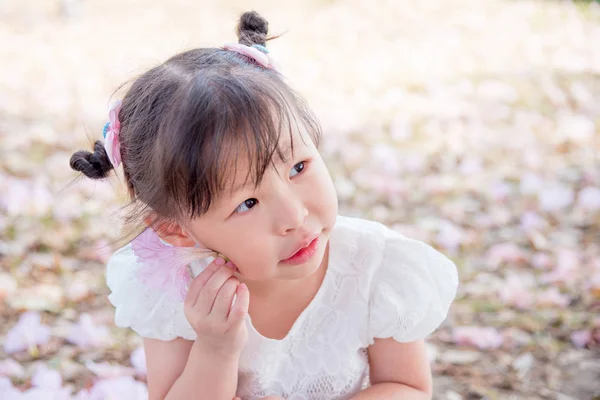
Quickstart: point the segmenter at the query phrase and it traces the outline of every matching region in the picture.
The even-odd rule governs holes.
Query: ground
[[[443,326],[428,339],[435,379],[435,399],[591,399],[600,397],[600,47],[600,7],[596,2],[461,0],[413,2],[403,0],[359,1],[250,2],[38,0],[34,6],[15,0],[0,3],[0,300],[0,336],[5,344],[23,311],[38,311],[51,336],[29,351],[0,350],[1,372],[23,391],[31,385],[31,374],[41,363],[59,371],[65,384],[79,390],[112,375],[133,375],[143,383],[143,372],[131,370],[130,354],[142,343],[134,333],[115,327],[104,278],[104,264],[118,236],[123,204],[122,178],[100,183],[78,180],[68,166],[69,155],[100,137],[109,98],[120,84],[176,52],[196,46],[216,46],[234,39],[235,16],[251,7],[268,17],[272,34],[285,33],[268,44],[291,85],[303,95],[322,121],[324,135],[321,148],[338,189],[341,213],[376,219],[404,234],[430,243],[451,257],[459,267],[461,284],[457,300]],[[24,371],[6,361],[16,360]]]

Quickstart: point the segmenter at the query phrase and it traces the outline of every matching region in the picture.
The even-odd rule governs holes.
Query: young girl
[[[82,151],[73,154],[70,165],[90,178],[102,179],[121,164],[134,206],[132,217],[141,217],[144,232],[112,256],[107,266],[107,281],[118,327],[130,327],[144,338],[150,399],[342,399],[431,399],[431,374],[423,340],[445,319],[459,280],[454,263],[425,243],[404,237],[378,223],[337,215],[337,199],[332,180],[317,150],[321,128],[305,103],[289,88],[266,50],[267,22],[255,12],[242,14],[238,27],[239,43],[184,52],[141,75],[109,114],[104,143],[96,141],[93,153]]]

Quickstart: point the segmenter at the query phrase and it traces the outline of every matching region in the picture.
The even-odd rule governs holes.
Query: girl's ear
[[[156,223],[151,215],[143,219],[147,225],[152,227],[161,239],[170,244],[177,247],[194,247],[196,243],[181,227],[177,222],[160,222]]]

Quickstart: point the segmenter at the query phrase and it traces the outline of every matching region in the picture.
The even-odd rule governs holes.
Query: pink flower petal
[[[146,376],[147,370],[146,359],[144,349],[143,347],[139,347],[131,353],[130,361],[139,376]]]
[[[135,381],[132,377],[119,377],[98,381],[90,391],[90,400],[124,399],[133,400],[148,400],[148,392],[146,387],[143,383]]]
[[[4,400],[23,400],[24,397],[22,392],[17,389],[13,387],[12,382],[9,378],[5,377],[0,377],[0,398]]]
[[[457,225],[449,221],[443,221],[440,225],[439,231],[436,237],[436,242],[443,247],[452,253],[456,252],[465,239],[463,230]]]
[[[4,351],[9,354],[10,354],[22,351],[47,343],[50,338],[50,328],[41,324],[41,318],[39,313],[35,312],[25,312],[20,318],[18,322],[6,335],[4,343]]]
[[[95,324],[92,318],[89,314],[85,313],[80,316],[79,322],[71,326],[69,334],[66,339],[70,342],[82,348],[101,347],[109,345],[112,341],[108,328],[104,326]]]
[[[5,190],[0,198],[0,209],[5,209],[7,214],[11,216],[21,216],[25,215],[36,216],[41,216],[47,213],[51,209],[53,202],[53,197],[46,183],[41,180],[33,180],[15,179],[11,177],[5,178],[2,179],[7,179],[10,190]]]
[[[543,182],[542,178],[538,175],[530,172],[527,172],[521,177],[519,189],[522,195],[536,195],[543,186]]]
[[[41,365],[36,371],[33,376],[31,382],[33,386],[41,388],[55,390],[59,390],[62,385],[62,378],[59,372],[55,370],[49,369],[46,365]]]
[[[6,359],[1,361],[0,362],[0,376],[4,376],[22,378],[25,373],[23,366],[19,363],[11,359]]]
[[[498,294],[500,298],[505,304],[513,306],[519,309],[528,309],[534,304],[534,298],[532,290],[533,282],[527,280],[525,276],[515,275],[509,275],[502,286],[499,290]]]
[[[495,201],[501,202],[507,200],[512,191],[512,186],[505,182],[496,182],[490,187],[490,191]]]
[[[571,205],[574,200],[574,192],[572,188],[559,182],[555,182],[544,188],[538,193],[538,197],[541,209],[549,212],[561,210]]]
[[[90,400],[90,394],[87,390],[83,389],[78,392],[77,393],[76,395],[72,396],[71,400]]]
[[[563,308],[567,306],[570,302],[570,298],[566,295],[561,293],[556,287],[552,287],[538,294],[536,301],[539,306],[553,306]]]
[[[578,202],[578,206],[584,209],[593,211],[600,210],[600,188],[594,187],[586,187],[579,193]]]
[[[537,269],[548,269],[552,264],[552,258],[548,254],[539,252],[541,253],[536,253],[532,256],[531,261],[532,266],[533,266]]]
[[[124,376],[131,376],[135,374],[135,369],[126,367],[119,365],[114,365],[107,362],[100,363],[96,363],[89,361],[85,365],[89,370],[97,376],[101,378],[114,378]]]
[[[458,171],[463,175],[468,176],[473,175],[479,173],[482,169],[482,162],[481,158],[477,157],[467,157],[459,164]]]
[[[55,400],[71,400],[70,389],[68,388],[51,389],[47,388],[41,388],[35,387],[30,389],[23,393],[22,400],[46,400],[50,399]]]
[[[8,273],[0,273],[0,301],[2,301],[15,293],[17,290],[18,285],[16,280]]]
[[[523,214],[521,218],[521,226],[524,231],[529,231],[541,228],[546,224],[544,219],[538,214],[534,212],[528,211]]]
[[[517,245],[511,242],[503,243],[497,244],[493,246],[487,251],[486,256],[489,265],[491,269],[495,270],[501,265],[505,263],[511,264],[516,263],[523,261],[526,257],[526,255],[524,251],[520,249]]]
[[[579,348],[584,348],[587,344],[591,342],[592,336],[590,331],[586,330],[578,330],[580,331],[576,331],[571,334],[571,339],[574,345]]]
[[[542,283],[555,283],[559,282],[566,283],[572,283],[577,280],[581,273],[580,265],[581,259],[580,261],[581,256],[576,250],[568,249],[559,249],[556,258],[555,269],[542,277]]]
[[[0,376],[0,393],[2,393],[7,390],[13,388],[12,382],[10,378],[2,376],[1,378]]]
[[[498,348],[502,345],[504,340],[502,336],[494,327],[460,326],[454,329],[453,337],[454,342],[460,345],[474,346],[480,349],[494,349]]]

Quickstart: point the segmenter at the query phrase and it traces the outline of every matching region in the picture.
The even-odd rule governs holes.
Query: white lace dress
[[[453,262],[427,244],[407,238],[378,223],[356,218],[338,217],[331,239],[329,265],[323,282],[315,297],[298,318],[285,338],[279,341],[264,337],[255,330],[249,316],[247,322],[250,340],[241,354],[237,394],[245,400],[259,399],[269,395],[277,395],[289,400],[316,400],[349,399],[368,384],[368,368],[367,347],[374,343],[374,338],[393,338],[401,343],[422,339],[436,329],[446,317],[449,307],[455,296],[458,282],[457,271]],[[184,316],[183,304],[137,281],[135,271],[140,267],[130,245],[118,250],[109,261],[107,269],[107,283],[112,292],[108,298],[116,308],[115,321],[117,326],[131,328],[143,337],[168,341],[178,337],[194,340],[196,335]],[[196,264],[193,269],[202,268]]]

